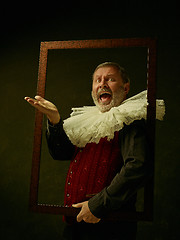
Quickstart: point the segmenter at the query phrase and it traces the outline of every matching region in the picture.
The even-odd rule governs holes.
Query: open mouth
[[[102,92],[104,93],[101,93],[99,97],[99,101],[104,104],[109,104],[110,103],[112,98],[111,94],[107,92]]]

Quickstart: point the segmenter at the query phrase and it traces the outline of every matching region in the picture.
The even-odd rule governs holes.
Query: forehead
[[[118,75],[120,76],[120,72],[119,71],[116,67],[110,66],[104,66],[106,67],[101,67],[94,72],[94,77],[101,76],[115,75],[113,76]]]

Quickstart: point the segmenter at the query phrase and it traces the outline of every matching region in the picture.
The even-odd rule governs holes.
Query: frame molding
[[[87,40],[59,41],[41,42],[40,50],[39,65],[37,88],[37,95],[45,97],[46,76],[48,53],[48,51],[52,49],[84,49],[129,47],[147,47],[147,82],[148,102],[149,104],[147,110],[147,134],[148,134],[151,153],[150,159],[152,160],[151,164],[154,170],[155,141],[155,130],[156,108],[156,59],[157,55],[156,50],[156,39],[152,38],[127,38],[123,39],[109,39]],[[38,198],[39,178],[40,170],[41,148],[42,136],[43,114],[36,110],[35,116],[34,137],[32,161],[30,192],[29,207],[31,211],[41,213],[60,214],[68,216],[76,216],[80,210],[72,207],[66,207],[58,205],[42,204],[38,204]],[[117,211],[109,215],[105,218],[109,220],[121,219],[125,220],[144,221],[153,221],[153,210],[154,188],[154,177],[152,177],[146,184],[144,188],[144,211],[140,212],[119,212]]]

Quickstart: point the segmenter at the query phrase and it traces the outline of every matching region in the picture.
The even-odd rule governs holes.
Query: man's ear
[[[124,90],[126,94],[126,96],[129,92],[130,88],[130,83],[128,82],[129,83],[125,83],[124,86]]]

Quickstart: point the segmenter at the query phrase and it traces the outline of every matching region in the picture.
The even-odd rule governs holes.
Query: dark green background
[[[112,1],[108,3],[104,1],[92,2],[87,2],[88,6],[83,7],[70,1],[59,6],[52,2],[46,7],[37,4],[25,5],[15,3],[1,8],[0,24],[1,22],[0,57],[1,105],[0,109],[1,129],[0,159],[1,163],[0,172],[1,227],[0,234],[0,239],[60,239],[63,226],[61,216],[31,213],[28,209],[29,192],[34,121],[34,111],[23,99],[25,95],[34,96],[36,92],[39,52],[40,41],[94,39],[136,37],[157,37],[158,41],[157,97],[165,99],[166,105],[166,115],[163,122],[157,122],[156,137],[155,180],[154,211],[154,222],[140,222],[138,226],[138,240],[154,240],[179,239],[179,142],[179,132],[180,128],[178,123],[180,94],[179,71],[180,65],[179,57],[180,53],[179,14],[176,2],[153,1],[149,3],[139,0],[135,1]],[[89,104],[90,98],[85,93],[85,99],[77,99],[77,105]],[[51,86],[49,96],[59,91]],[[74,80],[70,73],[69,78],[70,90]],[[65,109],[66,100],[57,107]],[[56,93],[52,98],[56,102]],[[76,93],[72,98],[76,98]],[[68,91],[69,86],[64,92]],[[58,166],[56,174],[58,175]]]

